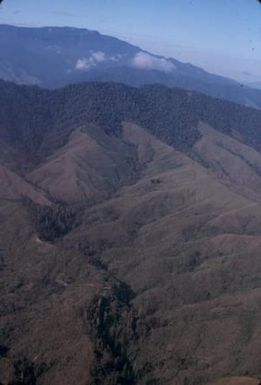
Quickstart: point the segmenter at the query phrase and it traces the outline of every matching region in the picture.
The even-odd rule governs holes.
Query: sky
[[[211,72],[227,76],[244,82],[261,81],[261,6],[257,0],[113,0],[47,0],[43,1],[31,0],[4,0],[0,7],[0,23],[27,26],[70,26],[81,27],[118,37],[125,40],[153,53],[175,58],[182,61],[198,65]]]

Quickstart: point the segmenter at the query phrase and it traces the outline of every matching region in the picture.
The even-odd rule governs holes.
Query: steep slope
[[[56,152],[41,165],[30,173],[27,178],[35,184],[46,190],[54,197],[58,200],[72,203],[82,201],[89,202],[104,198],[114,191],[118,186],[132,180],[136,175],[138,165],[136,159],[135,149],[116,138],[106,136],[102,130],[95,126],[90,125],[79,130],[75,130],[70,136],[66,145]]]
[[[6,167],[0,166],[0,182],[1,186],[0,197],[1,200],[5,199],[8,200],[18,200],[22,198],[26,198],[30,199],[36,203],[48,205],[48,200],[43,193],[39,191],[27,182],[25,180],[8,169]]]
[[[137,144],[141,154],[152,152],[143,174],[137,183],[118,192],[115,198],[87,211],[86,219],[79,229],[68,236],[71,243],[81,243],[85,252],[99,259],[101,264],[131,287],[135,294],[133,303],[151,326],[150,331],[139,351],[137,362],[145,356],[153,366],[153,374],[159,383],[196,383],[227,374],[240,375],[248,372],[257,377],[260,369],[259,334],[260,268],[259,250],[260,244],[260,204],[243,197],[218,181],[213,174],[177,152],[144,133],[139,127],[127,126],[125,137]]]
[[[225,99],[259,108],[261,107],[261,91],[248,87],[226,78],[209,73],[189,63],[182,63],[177,60],[152,54],[121,40],[92,31],[86,29],[49,27],[41,28],[29,28],[0,25],[0,78],[22,84],[35,84],[44,87],[53,88],[84,81],[109,81],[120,82],[133,86],[139,86],[153,83],[199,91],[211,96]]]
[[[260,329],[261,273],[260,249],[261,239],[260,112],[196,94],[154,86],[135,89],[119,85],[105,84],[79,85],[52,92],[4,83],[0,95],[6,102],[0,104],[0,140],[13,151],[1,157],[2,167],[21,190],[24,185],[49,200],[41,203],[28,193],[25,200],[19,193],[9,200],[1,195],[11,193],[0,185],[0,284],[0,382],[5,385],[131,384],[135,385],[236,384],[258,384],[261,373]],[[27,152],[29,161],[26,168],[11,158]],[[14,110],[23,112],[23,106],[27,106],[21,126],[21,115],[9,114]],[[15,163],[17,175],[6,169]],[[35,115],[27,113],[29,106]]]
[[[196,158],[203,162],[205,166],[209,168],[216,173],[220,180],[241,193],[258,200],[260,196],[261,187],[260,182],[261,169],[260,166],[261,162],[260,153],[246,145],[233,138],[228,138],[228,136],[214,130],[209,126],[201,124],[200,129],[202,135],[201,139],[197,142],[193,148]]]

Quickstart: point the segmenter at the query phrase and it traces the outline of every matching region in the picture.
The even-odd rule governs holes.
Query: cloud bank
[[[76,70],[80,70],[85,71],[90,69],[94,67],[98,64],[103,62],[107,60],[106,57],[105,53],[101,51],[96,51],[98,52],[92,52],[90,56],[88,58],[84,58],[78,59],[75,68]]]
[[[169,60],[164,58],[160,58],[156,57],[144,52],[141,51],[135,55],[131,63],[135,68],[142,69],[152,70],[152,69],[166,72],[170,72],[174,70],[175,70],[175,65]]]
[[[133,57],[128,59],[128,65],[138,69],[149,70],[156,70],[166,72],[170,72],[176,69],[175,65],[168,59],[157,57],[145,52],[140,51]],[[89,57],[78,58],[74,69],[82,71],[87,71],[95,67],[99,64],[105,62],[121,62],[125,60],[121,54],[118,54],[114,56],[107,56],[103,51],[99,51],[95,52],[91,52]]]

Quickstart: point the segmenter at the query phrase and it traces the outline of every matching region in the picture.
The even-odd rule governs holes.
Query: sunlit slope
[[[44,163],[40,165],[27,176],[29,180],[48,192],[54,197],[59,200],[71,203],[83,202],[88,203],[107,196],[114,191],[120,185],[132,180],[136,175],[138,164],[136,158],[136,153],[134,147],[125,143],[118,138],[113,137],[109,137],[98,127],[94,125],[93,124],[74,131],[70,136],[66,145],[46,159]]]
[[[260,296],[260,263],[259,252],[261,244],[260,231],[260,204],[236,192],[216,176],[215,170],[204,169],[202,166],[158,141],[136,126],[125,125],[125,138],[136,144],[140,160],[146,163],[141,177],[136,183],[122,189],[110,200],[87,211],[83,225],[68,236],[67,242],[80,242],[86,253],[95,254],[116,276],[129,284],[136,294],[133,303],[153,326],[147,341],[141,348],[140,357],[149,357],[157,375],[165,384],[175,377],[179,383],[186,377],[191,379],[202,376],[219,377],[225,373],[242,374],[248,370],[254,374],[258,373],[260,365],[258,336],[260,332],[258,320],[260,316],[259,306]]]

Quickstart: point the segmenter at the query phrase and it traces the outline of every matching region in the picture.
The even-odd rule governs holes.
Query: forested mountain
[[[257,90],[226,78],[209,73],[189,63],[182,63],[177,60],[152,54],[128,43],[112,37],[103,35],[97,32],[84,29],[61,27],[29,28],[0,25],[0,78],[22,84],[36,84],[46,88],[55,88],[74,83],[85,81],[107,81],[122,82],[128,85],[135,86],[157,83],[172,87],[178,87],[202,92],[208,95],[233,101],[242,104],[261,108],[261,90]]]
[[[4,385],[84,385],[88,384],[179,385],[195,384],[259,385],[261,374],[260,284],[261,266],[260,254],[261,238],[261,111],[209,97],[199,93],[153,85],[135,88],[113,83],[85,83],[51,91],[32,86],[22,86],[0,81],[0,383]]]
[[[236,137],[240,135],[243,141],[259,150],[261,145],[260,124],[261,111],[255,109],[224,101],[207,97],[202,94],[179,89],[173,89],[158,85],[150,85],[139,88],[132,88],[121,84],[109,83],[85,83],[78,85],[72,85],[55,91],[42,90],[38,87],[18,86],[14,84],[2,81],[0,84],[1,88],[0,101],[1,106],[0,115],[1,137],[9,142],[23,144],[34,153],[45,147],[53,146],[55,142],[52,137],[51,143],[46,143],[48,136],[58,133],[65,136],[72,130],[87,123],[95,123],[104,129],[107,134],[117,136],[121,134],[121,127],[122,121],[132,121],[148,129],[155,136],[178,149],[190,149],[200,136],[198,125],[200,120],[208,123],[220,131]]]

